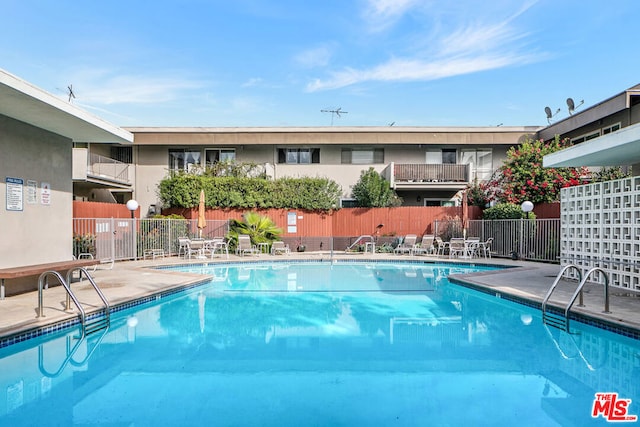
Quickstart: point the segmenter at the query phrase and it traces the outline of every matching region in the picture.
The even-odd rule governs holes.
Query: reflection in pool
[[[61,425],[88,424],[152,426],[165,425],[462,425],[606,425],[605,419],[590,417],[595,392],[617,392],[621,398],[633,399],[628,413],[639,415],[640,346],[639,342],[574,322],[578,334],[572,335],[542,326],[539,311],[448,283],[447,275],[489,269],[448,265],[365,263],[280,263],[196,266],[182,269],[214,276],[212,283],[166,299],[115,314],[108,334],[87,338],[66,365],[64,360],[76,343],[75,332],[33,340],[0,350],[0,387],[6,391],[6,399],[0,398],[0,425]]]

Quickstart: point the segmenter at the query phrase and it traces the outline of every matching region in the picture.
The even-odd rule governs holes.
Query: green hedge
[[[192,208],[198,206],[200,191],[204,188],[206,199],[206,206],[213,208],[293,208],[313,210],[324,210],[335,209],[339,204],[341,193],[341,188],[336,182],[326,178],[285,178],[277,180],[269,180],[261,178],[233,177],[216,177],[201,175],[194,175],[184,173],[171,176],[162,180],[159,185],[159,195],[164,207]]]
[[[501,203],[489,208],[488,208],[483,211],[482,219],[488,220],[509,219],[518,219],[527,218],[527,214],[523,212],[520,205],[513,204],[507,203]],[[529,219],[535,219],[536,217],[534,213],[530,211]]]

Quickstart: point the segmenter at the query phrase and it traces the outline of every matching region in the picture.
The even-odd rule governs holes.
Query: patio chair
[[[465,256],[466,252],[465,239],[463,238],[451,238],[449,242],[449,257],[452,258],[458,256]]]
[[[238,240],[236,250],[236,255],[244,256],[246,254],[254,255],[258,255],[259,251],[257,247],[251,243],[250,235],[238,235]]]
[[[491,246],[493,241],[493,237],[489,237],[486,241],[478,243],[477,248],[478,256],[482,256],[485,258],[491,258]]]
[[[212,259],[218,252],[221,256],[225,253],[227,260],[229,257],[228,244],[223,237],[218,237],[205,241],[205,246],[206,250],[210,253]]]
[[[205,258],[205,243],[204,239],[189,239],[187,243],[185,259],[187,256],[190,260],[193,254],[198,258]]]
[[[187,251],[189,247],[189,238],[185,237],[179,237],[178,240],[178,246],[179,244],[178,251],[178,257],[182,256],[187,257]]]
[[[435,243],[435,247],[436,255],[440,256],[441,255],[448,255],[449,249],[449,242],[444,242],[441,237],[437,236],[434,239]]]
[[[290,250],[288,245],[281,241],[275,241],[272,243],[271,250],[271,255],[286,254],[286,255],[290,254]]]
[[[419,244],[414,245],[413,252],[416,255],[425,254],[430,254],[434,252],[434,247],[435,235],[424,234],[421,241]]]
[[[468,237],[465,241],[465,253],[464,255],[471,258],[475,257],[479,257],[479,247],[481,242],[479,237]]]
[[[405,253],[412,254],[415,245],[417,241],[417,235],[413,234],[410,234],[405,236],[403,240],[394,250],[394,254],[403,254]]]

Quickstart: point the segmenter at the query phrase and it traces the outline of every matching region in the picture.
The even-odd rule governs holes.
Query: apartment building
[[[157,195],[157,185],[170,171],[202,168],[220,161],[233,160],[261,165],[268,176],[275,179],[285,177],[329,177],[342,187],[342,207],[354,205],[351,192],[361,173],[371,167],[383,175],[407,206],[455,205],[460,202],[460,191],[476,180],[486,180],[502,163],[509,148],[528,138],[549,140],[558,135],[578,144],[613,133],[640,121],[640,84],[587,108],[581,105],[567,105],[568,115],[562,120],[550,120],[549,126],[477,127],[294,127],[236,128],[133,127],[125,129],[134,135],[134,145],[81,143],[74,146],[74,194],[76,199],[123,203],[133,197],[140,203],[142,216],[158,212],[162,207]]]
[[[373,168],[385,177],[407,206],[446,206],[460,203],[460,192],[475,180],[486,180],[501,164],[509,148],[535,136],[538,127],[390,127],[321,127],[227,128],[127,128],[134,136],[134,146],[113,145],[109,147],[88,145],[77,148],[87,161],[88,173],[77,180],[76,199],[125,202],[131,196],[140,203],[142,215],[158,212],[161,207],[156,191],[158,183],[172,171],[202,168],[224,160],[255,163],[263,167],[267,175],[274,179],[285,177],[329,177],[342,187],[342,207],[353,206],[351,191],[363,171]],[[109,178],[111,187],[104,172],[109,168],[113,171]]]

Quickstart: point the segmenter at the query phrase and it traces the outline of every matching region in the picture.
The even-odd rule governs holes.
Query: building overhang
[[[205,145],[215,146],[270,145],[282,146],[291,145],[337,145],[341,146],[412,145],[442,145],[461,146],[465,145],[482,146],[514,146],[528,139],[533,139],[540,127],[532,126],[456,127],[423,127],[377,126],[347,127],[331,126],[333,127],[238,127],[234,128],[214,127],[203,127],[199,128],[189,127],[127,127],[126,129],[135,135],[134,145],[159,145],[182,146]]]
[[[543,161],[543,166],[545,167],[618,166],[623,166],[636,164],[640,163],[640,123],[620,129],[616,132],[608,134],[554,153],[544,156]]]
[[[0,69],[0,114],[62,136],[70,139],[74,142],[111,143],[129,144],[133,143],[133,134],[121,128],[107,122],[17,77]]]

